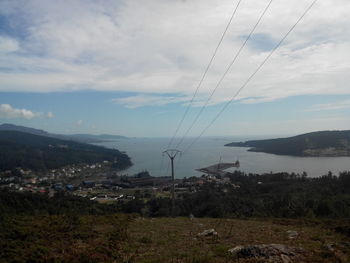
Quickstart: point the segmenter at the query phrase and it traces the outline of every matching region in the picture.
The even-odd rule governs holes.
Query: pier
[[[238,160],[236,162],[230,163],[220,163],[212,165],[207,167],[197,169],[195,170],[209,175],[223,175],[226,173],[225,170],[231,168],[239,168],[240,166],[240,164]]]

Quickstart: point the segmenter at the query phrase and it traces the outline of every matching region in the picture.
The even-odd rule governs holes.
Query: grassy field
[[[350,262],[350,246],[348,238],[331,230],[326,222],[305,222],[298,220],[284,220],[280,219],[262,220],[211,219],[207,218],[190,220],[186,218],[161,218],[151,219],[137,218],[129,227],[129,242],[123,246],[124,254],[129,256],[129,262],[231,262],[265,262],[258,259],[236,259],[228,253],[229,249],[239,245],[266,244],[276,243],[296,247],[300,247],[305,250],[303,262]],[[198,237],[198,233],[214,228],[218,233],[218,237]],[[298,231],[298,237],[290,239],[288,235],[289,230]],[[330,251],[326,246],[333,246],[334,252]]]
[[[335,225],[349,224],[345,221],[313,221],[277,219],[251,220],[196,218],[192,220],[185,218],[143,218],[136,216],[123,215],[101,216],[26,216],[13,218],[3,221],[0,233],[0,262],[91,262],[156,263],[178,263],[253,262],[268,262],[260,258],[236,258],[227,251],[237,245],[276,244],[282,244],[303,249],[302,257],[293,262],[350,262],[350,248],[349,237],[334,230]],[[218,236],[198,237],[199,233],[212,228],[217,232]],[[298,235],[292,239],[287,235],[289,230],[297,231]]]

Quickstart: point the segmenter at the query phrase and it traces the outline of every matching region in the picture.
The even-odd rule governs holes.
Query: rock
[[[326,244],[325,246],[329,251],[334,252],[334,250],[335,244],[331,243]]]
[[[295,239],[299,234],[297,231],[289,230],[287,232],[289,240],[290,239]]]
[[[283,254],[280,256],[282,262],[285,263],[292,263],[291,258],[290,257]]]
[[[197,236],[201,237],[214,236],[218,236],[218,233],[213,229],[207,229],[209,230],[205,230],[197,235]]]
[[[243,246],[237,246],[233,248],[228,250],[228,252],[232,254],[236,254],[244,248]]]
[[[284,245],[280,244],[264,244],[260,245],[254,245],[243,247],[245,246],[237,246],[227,251],[237,258],[263,258],[267,260],[266,262],[282,263],[286,263],[295,262],[292,258],[300,257],[303,250],[299,248],[292,247],[288,247]]]

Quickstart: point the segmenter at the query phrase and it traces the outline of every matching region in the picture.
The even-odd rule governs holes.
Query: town
[[[52,170],[36,172],[18,167],[12,170],[0,172],[0,189],[9,189],[13,191],[38,193],[45,194],[52,198],[56,193],[63,193],[67,195],[73,195],[88,198],[102,203],[120,200],[132,200],[136,197],[150,198],[151,197],[170,197],[172,182],[172,176],[155,177],[151,176],[148,171],[142,171],[134,175],[129,175],[112,168],[112,163],[108,161],[104,161],[100,163],[88,164],[76,164]],[[175,192],[179,194],[184,193],[189,193],[198,191],[204,183],[213,183],[217,185],[230,185],[237,189],[240,186],[231,183],[229,175],[232,173],[219,170],[216,173],[212,171],[199,177],[192,177],[174,180],[175,188]]]

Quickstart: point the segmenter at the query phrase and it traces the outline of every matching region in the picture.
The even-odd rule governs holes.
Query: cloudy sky
[[[142,137],[157,136],[171,136],[190,102],[193,94],[232,14],[239,1],[225,0],[15,0],[0,0],[0,123],[13,123],[60,133],[108,133]],[[311,131],[329,129],[350,129],[350,18],[350,0],[319,0],[244,89],[235,97],[236,93],[314,0],[274,0],[244,48],[217,89],[200,118],[188,135],[197,136],[230,99],[235,99],[205,135],[289,135]],[[182,135],[201,108],[246,39],[270,0],[241,0],[228,31],[202,84],[179,133]]]

